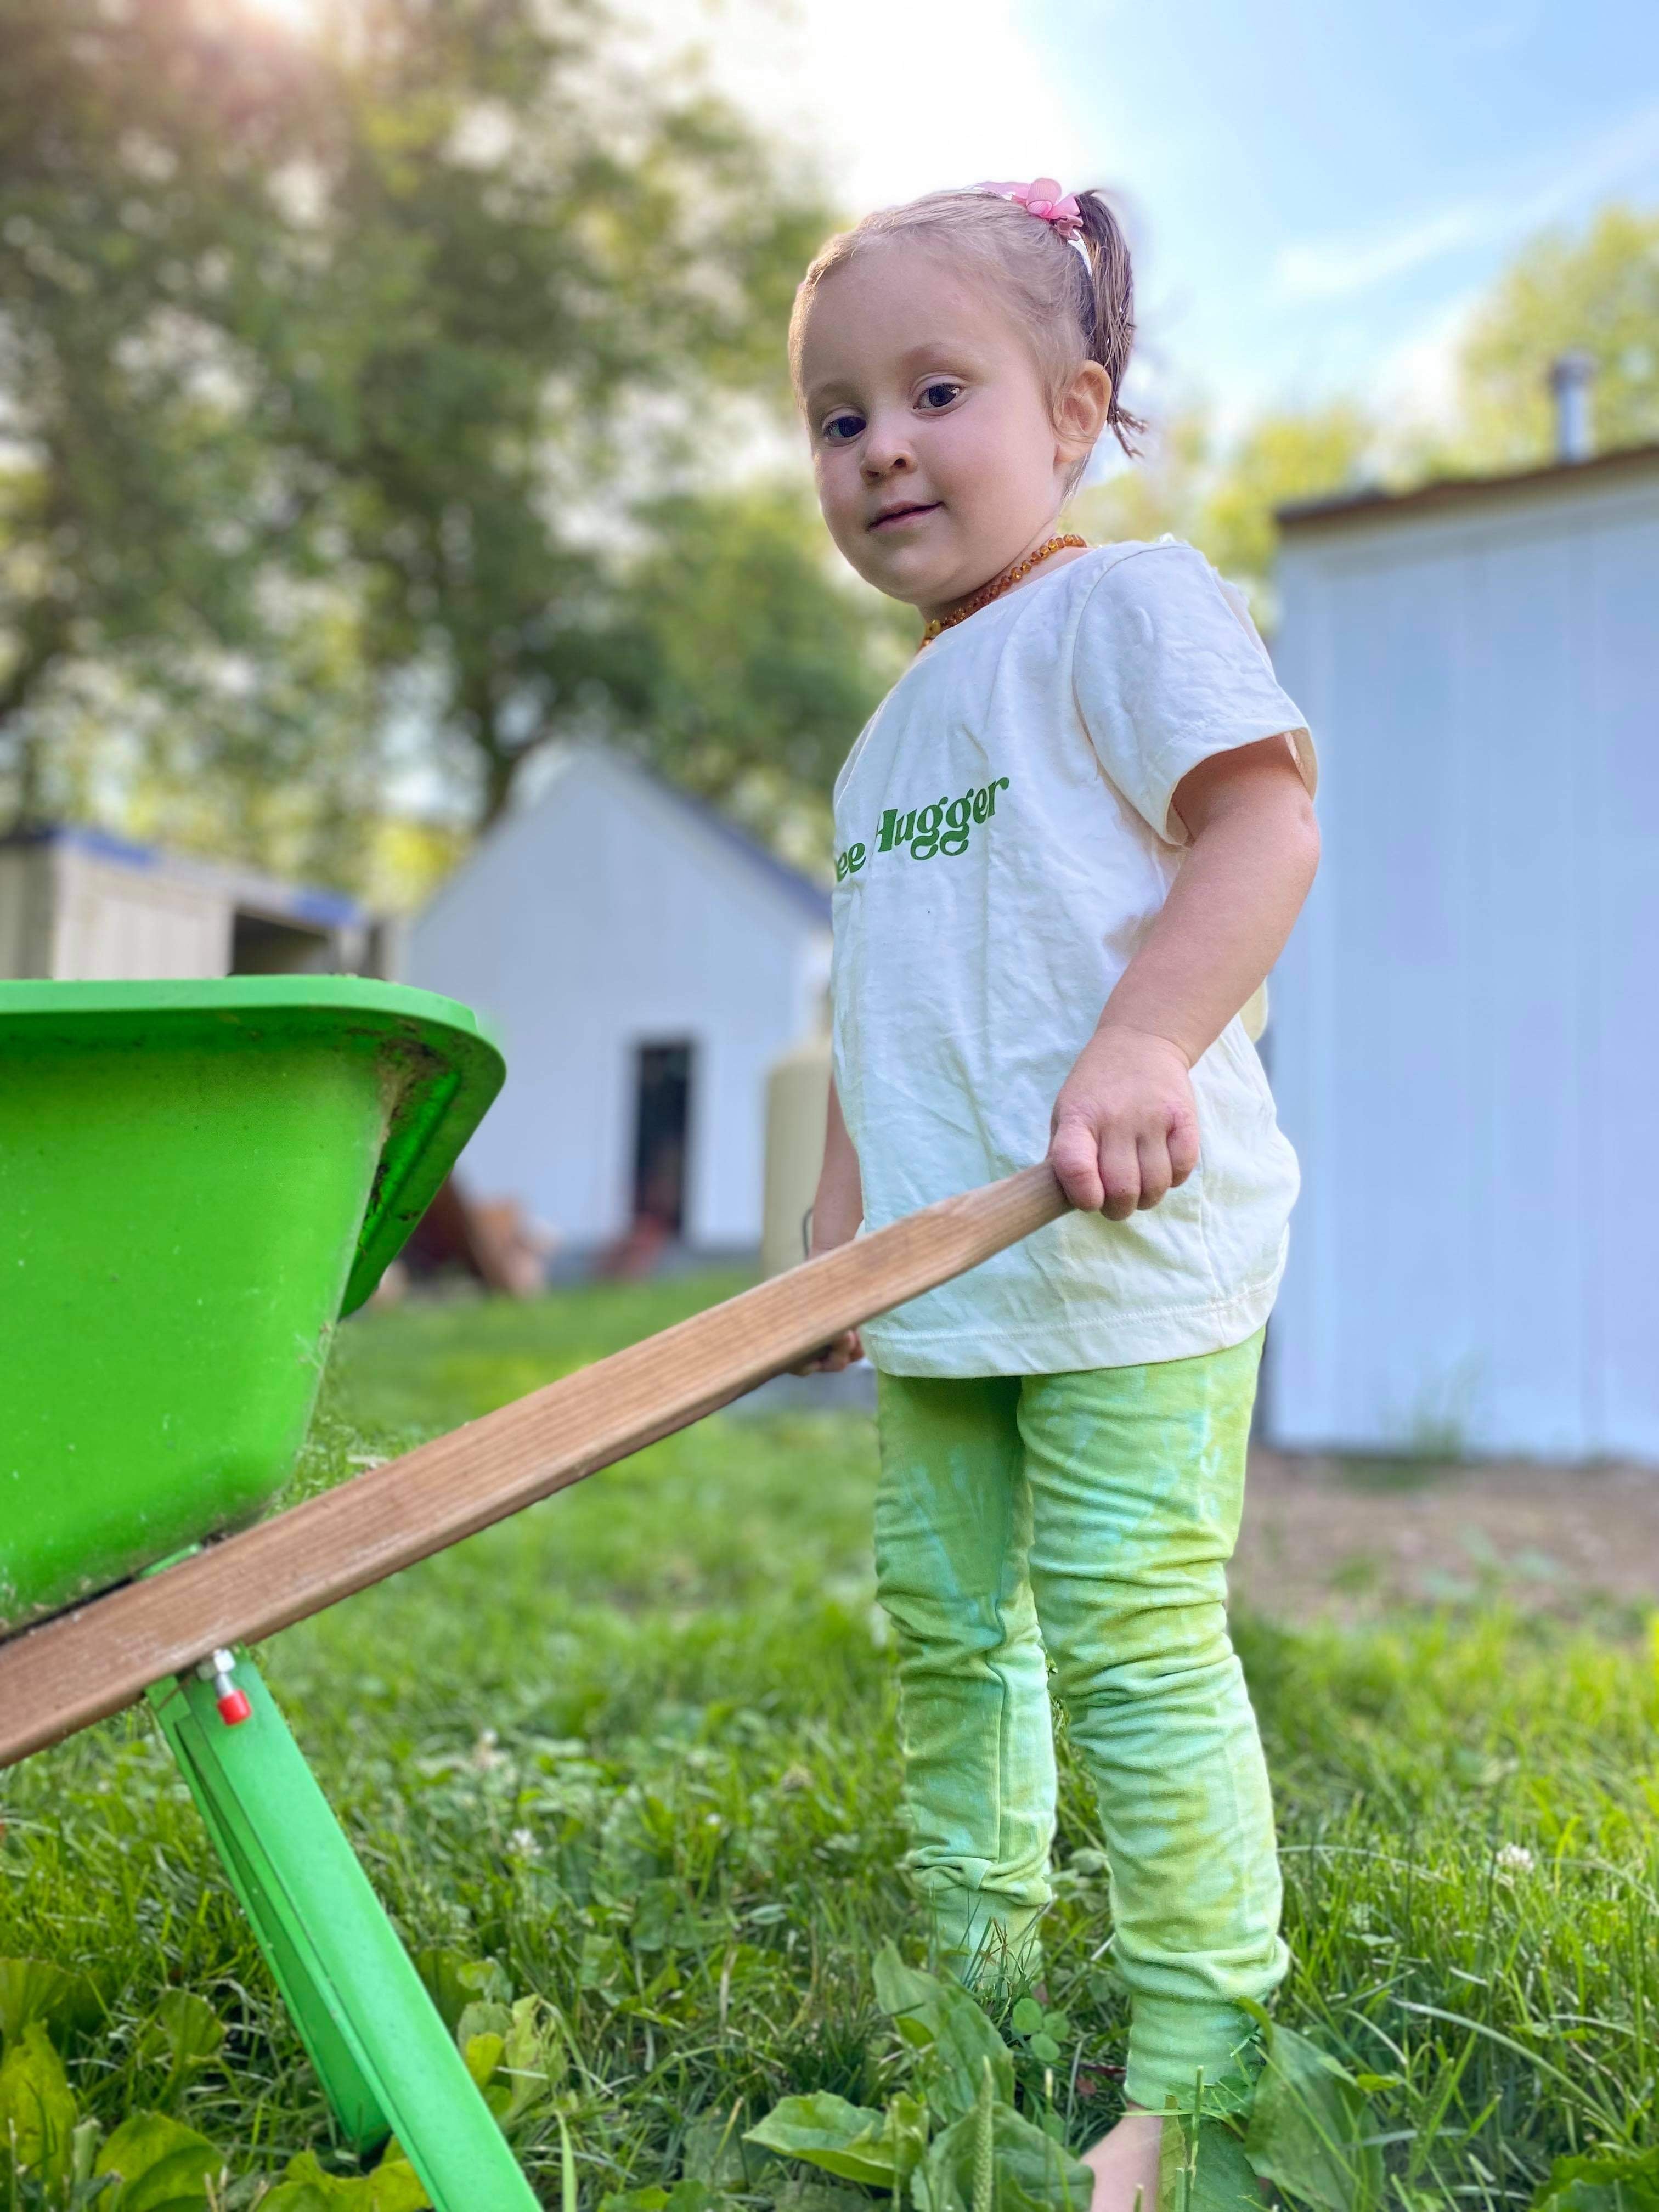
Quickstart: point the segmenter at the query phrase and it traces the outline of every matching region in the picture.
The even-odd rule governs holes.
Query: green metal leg
[[[252,1717],[235,1727],[220,1719],[213,1684],[186,1675],[155,1686],[149,1694],[347,2139],[358,2149],[370,2148],[394,2131],[438,2212],[537,2212],[534,2197],[256,1668],[239,1652],[234,1680],[252,1705]]]

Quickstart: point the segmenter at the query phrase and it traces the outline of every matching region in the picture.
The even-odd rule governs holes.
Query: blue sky
[[[1148,371],[1167,387],[1205,392],[1228,423],[1268,406],[1350,392],[1384,411],[1433,412],[1444,405],[1457,337],[1472,306],[1527,236],[1547,223],[1575,224],[1613,198],[1659,207],[1659,7],[1646,0],[1580,0],[1566,9],[1529,0],[721,0],[701,17],[700,40],[716,80],[822,161],[832,187],[855,210],[939,184],[1048,171],[1066,183],[1106,182],[1127,195],[1138,242]],[[656,0],[678,29],[690,25],[684,5]]]

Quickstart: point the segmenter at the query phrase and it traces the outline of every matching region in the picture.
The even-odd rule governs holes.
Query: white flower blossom
[[[492,1728],[485,1728],[479,1735],[470,1755],[470,1763],[477,1771],[488,1771],[506,1765],[508,1755],[500,1749],[497,1731]]]

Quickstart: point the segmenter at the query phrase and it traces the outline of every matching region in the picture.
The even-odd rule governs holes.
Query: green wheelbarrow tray
[[[501,1085],[501,1054],[468,1009],[440,996],[352,976],[260,976],[215,981],[0,984],[0,1635],[103,1589],[191,1544],[250,1522],[288,1478],[307,1425],[337,1319],[368,1298]]]

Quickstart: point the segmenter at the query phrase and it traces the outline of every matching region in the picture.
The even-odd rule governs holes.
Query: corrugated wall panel
[[[1479,1357],[1474,1441],[1485,1448],[1573,1455],[1591,1448],[1585,1401],[1589,1256],[1585,1237],[1587,1138],[1583,1107],[1579,972],[1586,927],[1582,820],[1595,740],[1582,707],[1580,635],[1572,605],[1578,546],[1554,532],[1492,545],[1477,556],[1485,584],[1474,649],[1478,678],[1466,740],[1477,763],[1484,830],[1482,957],[1468,980],[1487,1081],[1480,1212],[1472,1225],[1483,1261],[1482,1297],[1470,1321]]]
[[[113,981],[223,976],[230,964],[231,910],[222,896],[169,878],[162,864],[152,869],[123,866],[59,844],[52,849],[55,878],[52,974],[66,980]]]
[[[1637,1158],[1659,1075],[1659,506],[1620,486],[1493,517],[1380,525],[1292,546],[1285,562],[1280,672],[1312,719],[1322,749],[1325,867],[1275,981],[1273,1062],[1284,1123],[1304,1158],[1304,1188],[1269,1366],[1268,1428],[1286,1444],[1400,1448],[1437,1441],[1545,1455],[1659,1451],[1659,1359],[1653,1352],[1659,1200]]]
[[[1595,813],[1585,839],[1597,907],[1596,964],[1590,988],[1595,1053],[1590,1105],[1599,1132],[1590,1201],[1601,1257],[1590,1377],[1599,1446],[1659,1460],[1659,1180],[1653,1165],[1656,1126],[1659,1124],[1659,513],[1598,541],[1585,580],[1590,719],[1598,735],[1601,772]]]

